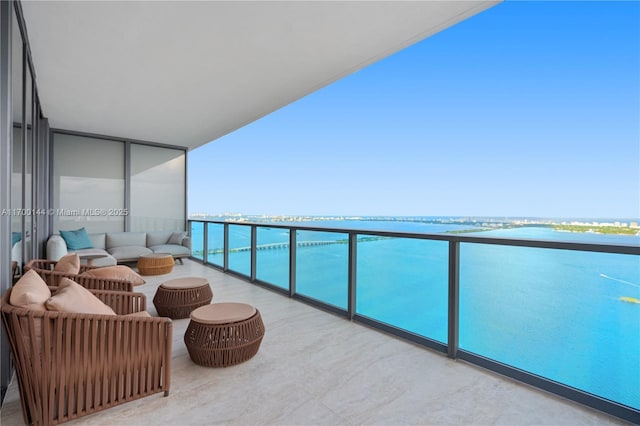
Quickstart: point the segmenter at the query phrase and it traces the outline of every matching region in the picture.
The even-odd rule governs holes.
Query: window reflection
[[[135,144],[131,144],[131,230],[138,231],[184,230],[185,224],[185,153],[181,150]]]
[[[23,84],[22,71],[22,40],[15,14],[12,14],[12,69],[11,71],[13,96],[12,111],[13,130],[12,135],[12,163],[11,186],[11,205],[13,212],[23,208],[22,191],[22,88]],[[11,220],[11,240],[12,244],[11,255],[11,259],[21,265],[22,263],[22,222],[20,216],[16,215],[12,215]]]

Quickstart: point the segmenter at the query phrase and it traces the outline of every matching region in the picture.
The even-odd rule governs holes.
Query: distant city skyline
[[[446,216],[594,218],[640,218],[640,4],[636,2],[511,2],[507,1],[310,95],[189,154],[189,213],[240,212],[247,215]]]

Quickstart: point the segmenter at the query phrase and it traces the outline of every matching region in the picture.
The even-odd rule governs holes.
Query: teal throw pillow
[[[12,232],[12,246],[14,246],[17,242],[21,241],[21,232]]]
[[[69,231],[64,231],[60,230],[60,234],[65,241],[67,245],[68,250],[74,251],[82,249],[93,248],[93,245],[84,227],[77,230]]]

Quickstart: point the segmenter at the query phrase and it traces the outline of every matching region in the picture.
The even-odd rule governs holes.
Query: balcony
[[[146,294],[150,303],[158,284],[170,278],[194,275],[208,277],[213,289],[215,302],[238,301],[254,304],[261,310],[267,332],[258,354],[248,362],[224,369],[214,369],[197,366],[190,360],[182,339],[189,320],[174,320],[174,336],[171,392],[169,397],[154,396],[131,402],[67,424],[124,424],[137,425],[150,423],[167,425],[222,424],[404,424],[625,424],[621,420],[507,378],[461,360],[455,361],[437,352],[328,313],[188,259],[184,265],[177,265],[171,275],[148,277],[146,285],[135,288]],[[12,382],[2,409],[1,423],[6,426],[23,424],[17,384]],[[152,303],[148,309],[155,314]]]
[[[219,423],[615,423],[621,418],[640,423],[637,379],[625,388],[615,387],[621,376],[639,377],[638,337],[625,328],[640,323],[637,306],[621,300],[640,296],[601,289],[603,294],[625,307],[625,315],[611,320],[612,329],[605,329],[596,319],[611,318],[611,311],[600,312],[593,324],[577,320],[585,313],[584,288],[575,284],[571,299],[544,298],[559,279],[596,271],[589,268],[624,255],[637,265],[639,248],[521,242],[486,242],[472,238],[429,238],[358,232],[287,229],[282,240],[269,239],[270,227],[212,224],[202,226],[202,251],[193,255],[216,270],[191,261],[172,275],[205,275],[212,280],[217,301],[234,300],[256,303],[264,314],[268,335],[257,358],[246,364],[225,370],[204,369],[191,364],[181,340],[187,321],[176,321],[172,397],[149,398],[84,419],[81,423],[148,423],[149,419],[168,424]],[[145,230],[167,226],[157,214],[175,208],[170,228],[182,228],[186,214],[186,153],[393,52],[492,6],[496,2],[376,2],[376,8],[353,1],[292,6],[284,2],[265,14],[242,2],[202,2],[193,5],[95,3],[41,4],[13,1],[0,6],[1,36],[0,108],[2,113],[1,157],[15,159],[2,169],[1,207],[49,211],[56,207],[112,207],[133,212],[130,217],[95,224],[95,230]],[[378,258],[367,253],[367,241],[389,243],[391,250],[398,238],[409,238],[416,254],[433,249],[434,257],[414,256],[432,286],[388,305],[383,313],[374,306],[405,290],[392,285],[379,291],[368,283],[380,272],[401,283],[413,274],[398,265],[408,259],[402,250],[394,252],[394,262],[381,262],[375,270],[361,264]],[[64,219],[40,217],[0,220],[1,234],[20,233],[24,244],[15,252],[20,261],[43,256],[47,236],[58,231]],[[467,255],[475,250],[492,254],[474,270],[486,276],[499,269],[512,273],[514,286],[492,293],[473,285],[478,277],[469,273]],[[474,338],[486,319],[500,325],[506,311],[519,311],[527,332],[501,334],[497,346]],[[548,343],[548,326],[536,321],[559,311],[588,338],[587,345],[575,345],[570,327],[561,329],[565,339],[558,345]],[[592,389],[563,375],[568,364],[596,375],[614,373],[602,389]],[[341,258],[328,258],[316,275],[306,273],[317,258],[301,249],[337,245]],[[540,252],[570,267],[560,276],[521,259]],[[149,158],[165,158],[177,153],[179,166],[161,171],[175,189],[150,174]],[[1,411],[4,424],[21,424],[15,382]],[[11,377],[7,344],[2,345],[2,393]],[[616,355],[588,363],[592,342]],[[540,351],[518,352],[519,342],[535,339]],[[586,254],[579,266],[566,262],[565,254],[575,251]],[[583,403],[578,405],[529,388],[522,382]],[[141,289],[151,298],[163,277],[151,280]],[[167,34],[168,20],[176,30],[172,43],[156,43]],[[8,265],[13,245],[0,243],[0,255]],[[75,55],[105,45],[112,46],[98,55]],[[7,267],[1,281],[4,292],[12,283]],[[185,78],[184,70],[202,70],[203,77]],[[179,67],[166,67],[166,59],[180,56]],[[544,301],[542,316],[527,302]],[[533,288],[539,297],[515,303]],[[111,185],[109,190],[96,190],[89,180]],[[614,414],[618,419],[583,408],[587,405]],[[260,17],[253,25],[236,25],[253,15]],[[287,31],[292,28],[315,37],[297,37]],[[485,306],[483,313],[469,308],[472,304]],[[416,309],[427,320],[416,324]],[[69,229],[86,225],[69,221]],[[180,88],[171,95],[161,88]],[[237,58],[251,58],[252,67]]]

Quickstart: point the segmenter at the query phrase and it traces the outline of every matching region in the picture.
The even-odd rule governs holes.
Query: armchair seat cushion
[[[108,315],[116,315],[112,308],[104,303],[87,289],[75,282],[67,278],[62,278],[59,286],[57,292],[48,299],[45,304],[47,310],[72,313]]]
[[[71,274],[78,274],[80,270],[80,259],[77,253],[71,253],[62,257],[54,266],[54,271]]]
[[[129,317],[135,317],[150,318],[152,317],[145,309],[144,311],[134,312],[129,314],[125,314],[124,316]]]
[[[81,276],[85,276],[99,278],[108,278],[132,282],[134,286],[144,284],[145,280],[137,273],[132,269],[124,265],[115,265],[117,266],[112,266],[90,269],[82,273]]]
[[[41,310],[45,310],[45,303],[51,296],[51,292],[44,280],[33,270],[28,270],[18,281],[13,288],[10,297],[9,303],[14,306],[23,307],[30,309]]]

